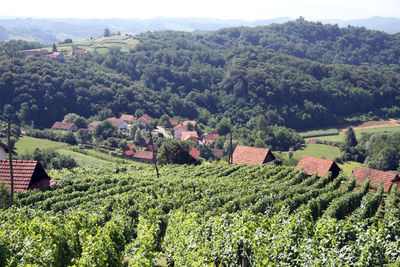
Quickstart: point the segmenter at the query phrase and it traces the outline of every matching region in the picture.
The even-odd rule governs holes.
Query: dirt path
[[[365,122],[361,124],[350,126],[343,128],[337,129],[340,131],[345,131],[350,127],[351,127],[355,130],[369,129],[387,127],[399,127],[400,125],[398,122],[400,122],[400,120],[398,119],[388,119],[390,120],[382,121],[371,121]]]

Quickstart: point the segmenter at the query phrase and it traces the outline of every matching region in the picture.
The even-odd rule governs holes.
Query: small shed
[[[332,173],[332,178],[337,177],[339,173],[341,170],[337,164],[332,160],[325,159],[308,156],[303,156],[295,168],[295,170],[302,169],[306,171],[307,175],[312,175],[317,172],[318,177],[325,177],[329,171]]]
[[[13,167],[14,187],[14,192],[20,191],[24,191],[30,189],[44,189],[50,186],[50,178],[40,164],[36,161],[17,160],[13,160],[12,163]],[[10,167],[9,160],[0,160],[0,179],[11,187],[11,182]]]
[[[257,165],[267,165],[274,164],[275,157],[274,156],[271,151],[267,148],[252,147],[248,146],[237,145],[234,151],[232,156],[233,158],[232,162],[236,164]]]
[[[357,167],[354,171],[352,175],[352,177],[356,177],[357,184],[361,184],[368,178],[370,178],[370,184],[375,186],[379,186],[380,181],[384,181],[384,192],[390,192],[391,188],[394,183],[398,184],[399,187],[400,185],[400,178],[398,174],[391,172],[373,169],[369,168],[361,167]]]

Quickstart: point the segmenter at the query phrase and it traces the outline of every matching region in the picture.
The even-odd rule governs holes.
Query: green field
[[[128,52],[140,42],[138,40],[134,39],[130,36],[125,36],[119,35],[121,36],[116,36],[106,37],[90,40],[85,40],[72,43],[68,44],[56,44],[58,51],[67,52],[71,52],[73,47],[77,47],[91,52],[95,51],[101,53],[107,53],[111,47],[120,47],[122,52]],[[43,48],[49,50],[47,51],[52,51],[52,46]]]
[[[400,126],[398,127],[385,127],[369,129],[355,130],[356,137],[360,139],[363,133],[373,133],[390,134],[399,133],[400,131]],[[341,142],[343,142],[344,138],[344,132],[340,132],[339,134],[330,135],[314,137],[305,138],[306,141],[312,139],[316,139],[324,141]],[[307,135],[303,133],[303,137]],[[319,132],[322,133],[324,132]]]
[[[20,155],[33,153],[33,151],[37,148],[39,148],[43,150],[55,150],[63,148],[69,146],[67,143],[57,142],[45,139],[40,139],[27,136],[24,136],[19,139],[15,145],[16,149],[16,152]]]
[[[293,159],[300,160],[304,154],[305,155],[321,158],[329,159],[334,160],[335,158],[340,156],[340,151],[338,147],[331,146],[320,144],[308,144],[304,149],[295,151],[293,155]]]

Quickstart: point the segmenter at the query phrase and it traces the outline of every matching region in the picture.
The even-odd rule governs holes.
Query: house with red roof
[[[86,54],[88,53],[88,51],[84,49],[77,48],[73,50],[73,54],[75,55]]]
[[[187,129],[184,125],[180,124],[178,124],[178,125],[174,127],[174,138],[177,139],[181,139],[182,133],[182,132],[186,132],[187,130]]]
[[[6,145],[1,142],[0,143],[0,160],[2,159],[6,159],[6,153],[8,153],[8,147]]]
[[[128,129],[128,124],[125,120],[118,118],[113,117],[111,118],[107,118],[106,120],[108,121],[114,126],[121,130],[125,130]]]
[[[144,151],[138,150],[138,152],[137,150],[133,156],[133,160],[134,159],[138,161],[148,163],[153,163],[153,152],[151,151]]]
[[[267,148],[251,147],[249,146],[237,145],[233,153],[232,158],[232,162],[236,164],[257,165],[267,165],[274,164],[275,157],[274,156],[271,151]]]
[[[87,127],[87,130],[91,131],[92,133],[96,127],[102,122],[100,121],[94,121],[90,123],[89,123]]]
[[[324,177],[329,173],[327,172],[331,172],[333,178],[337,176],[341,170],[337,164],[332,160],[317,158],[309,156],[303,156],[295,168],[295,170],[302,169],[306,171],[307,175],[312,175],[316,172],[319,178]]]
[[[391,188],[394,183],[398,184],[399,187],[400,185],[400,178],[398,174],[391,172],[378,170],[369,168],[361,167],[357,167],[354,171],[351,177],[355,177],[356,179],[357,184],[361,184],[368,178],[370,178],[370,185],[378,186],[381,181],[385,182],[384,183],[384,192],[390,192]]]
[[[184,141],[193,141],[195,145],[198,145],[199,141],[198,143],[198,135],[196,131],[185,131],[187,132],[182,132],[181,136],[181,140]]]
[[[51,129],[59,131],[69,131],[74,132],[78,130],[77,126],[75,124],[66,122],[55,122],[51,128]]]
[[[128,123],[129,124],[130,124],[136,120],[136,117],[133,115],[126,114],[122,114],[120,117],[120,119],[121,119]]]
[[[46,55],[46,56],[56,60],[60,62],[63,62],[64,60],[64,56],[62,52],[54,52],[52,53]]]
[[[30,189],[44,189],[50,186],[50,178],[45,171],[37,161],[15,160],[12,161],[13,169],[14,192],[23,191]],[[11,187],[10,165],[8,160],[0,160],[0,180]]]
[[[211,132],[203,136],[203,143],[210,144],[215,142],[220,136],[217,131],[211,131]]]
[[[132,156],[136,153],[132,150],[127,150],[123,153],[128,157],[134,157]]]
[[[191,147],[189,153],[192,157],[198,161],[199,159],[199,150],[195,149],[197,148]]]
[[[169,123],[172,128],[178,125],[179,124],[179,120],[177,119],[169,119]]]
[[[146,151],[153,151],[153,147],[154,147],[154,151],[156,151],[157,152],[159,148],[158,148],[157,144],[152,144],[154,145],[150,144],[149,144],[145,150]]]
[[[152,119],[152,117],[148,116],[150,115],[145,114],[144,115],[137,119],[136,122],[141,123],[145,126],[147,126],[147,125]]]

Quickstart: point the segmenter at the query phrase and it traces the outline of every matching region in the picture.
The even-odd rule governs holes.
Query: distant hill
[[[287,17],[264,20],[259,20],[251,22],[242,20],[226,20],[203,18],[173,18],[155,17],[157,18],[143,20],[141,19],[53,19],[31,18],[0,18],[0,40],[21,39],[49,44],[64,40],[69,37],[75,41],[101,37],[104,31],[107,26],[113,33],[118,31],[124,34],[130,34],[141,33],[149,31],[174,30],[192,32],[205,32],[214,31],[223,28],[242,26],[265,26],[276,23],[283,23],[294,20]],[[350,24],[356,26],[363,26],[369,29],[379,30],[391,33],[400,32],[400,18],[394,18],[372,17],[374,18],[346,21],[334,20],[322,22],[337,24],[341,27],[345,27]]]

